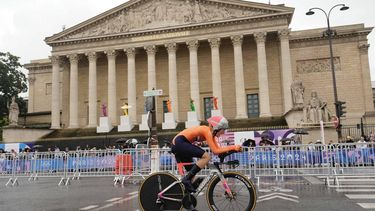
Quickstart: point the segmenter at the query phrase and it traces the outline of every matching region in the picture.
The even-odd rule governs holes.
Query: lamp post
[[[339,141],[340,141],[342,137],[341,130],[341,126],[339,109],[338,107],[339,103],[337,93],[336,79],[335,72],[332,43],[332,37],[334,33],[331,29],[330,24],[330,20],[329,20],[332,10],[337,7],[341,7],[340,10],[343,11],[349,9],[349,7],[344,4],[337,4],[330,8],[329,12],[328,13],[324,10],[318,7],[310,8],[306,15],[312,15],[316,13],[312,10],[318,10],[322,11],[325,15],[327,22],[327,29],[326,34],[328,37],[330,52],[330,58],[332,77],[333,84],[334,100],[336,117],[338,118],[339,122],[339,123],[336,129]]]

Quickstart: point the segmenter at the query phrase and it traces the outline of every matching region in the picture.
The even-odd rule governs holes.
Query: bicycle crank
[[[182,204],[184,208],[190,210],[190,209],[194,209],[196,207],[197,203],[196,197],[190,194],[186,194],[183,198],[182,200]]]

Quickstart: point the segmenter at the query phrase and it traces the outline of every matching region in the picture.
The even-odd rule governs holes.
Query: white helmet
[[[225,117],[221,116],[212,116],[211,118],[207,119],[208,123],[212,126],[214,130],[217,130],[224,129],[224,130],[229,128],[228,120]]]

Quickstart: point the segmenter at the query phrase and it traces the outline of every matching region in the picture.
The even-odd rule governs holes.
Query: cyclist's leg
[[[192,166],[185,166],[186,170],[188,170],[188,173],[183,177],[182,181],[186,188],[189,192],[195,192],[195,189],[192,183],[192,180],[195,176],[208,162],[210,158],[208,153],[207,153],[202,149],[199,147],[192,144],[183,136],[178,136],[175,140],[175,145],[172,146],[172,152],[175,154],[177,162],[179,160],[185,162],[192,162],[192,157],[202,158],[199,161],[191,167]]]
[[[158,201],[158,194],[174,182],[179,180],[176,177],[169,173],[165,172],[159,172],[151,175],[144,180],[140,187],[139,192],[139,200],[140,208],[145,211],[152,210],[181,210],[182,205],[181,202],[177,202],[169,200],[162,200]],[[177,199],[182,200],[184,193],[181,183],[178,183],[172,187],[163,194],[163,196]]]
[[[245,176],[236,172],[225,172],[223,174],[232,193],[233,197],[234,198],[230,198],[229,194],[227,194],[226,190],[221,182],[219,177],[215,177],[209,182],[206,194],[208,205],[211,210],[247,210],[251,211],[254,210],[256,202],[256,191],[254,186],[250,180]]]

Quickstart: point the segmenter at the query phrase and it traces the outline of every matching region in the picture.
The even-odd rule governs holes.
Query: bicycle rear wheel
[[[212,210],[241,211],[253,211],[255,207],[256,203],[256,191],[254,186],[250,180],[245,176],[236,172],[224,172],[223,174],[231,191],[233,195],[233,198],[230,198],[226,192],[226,191],[218,176],[216,176],[212,179],[210,181],[207,188],[206,196],[209,208]]]
[[[175,176],[167,172],[159,172],[152,174],[143,181],[140,187],[139,192],[139,198],[138,196],[140,208],[145,211],[168,210],[182,210],[182,203],[169,200],[164,200],[160,203],[156,203],[158,197],[158,193],[165,189],[174,182],[179,180]],[[184,194],[184,190],[181,183],[178,183],[172,187],[163,194],[163,196],[182,200]]]

